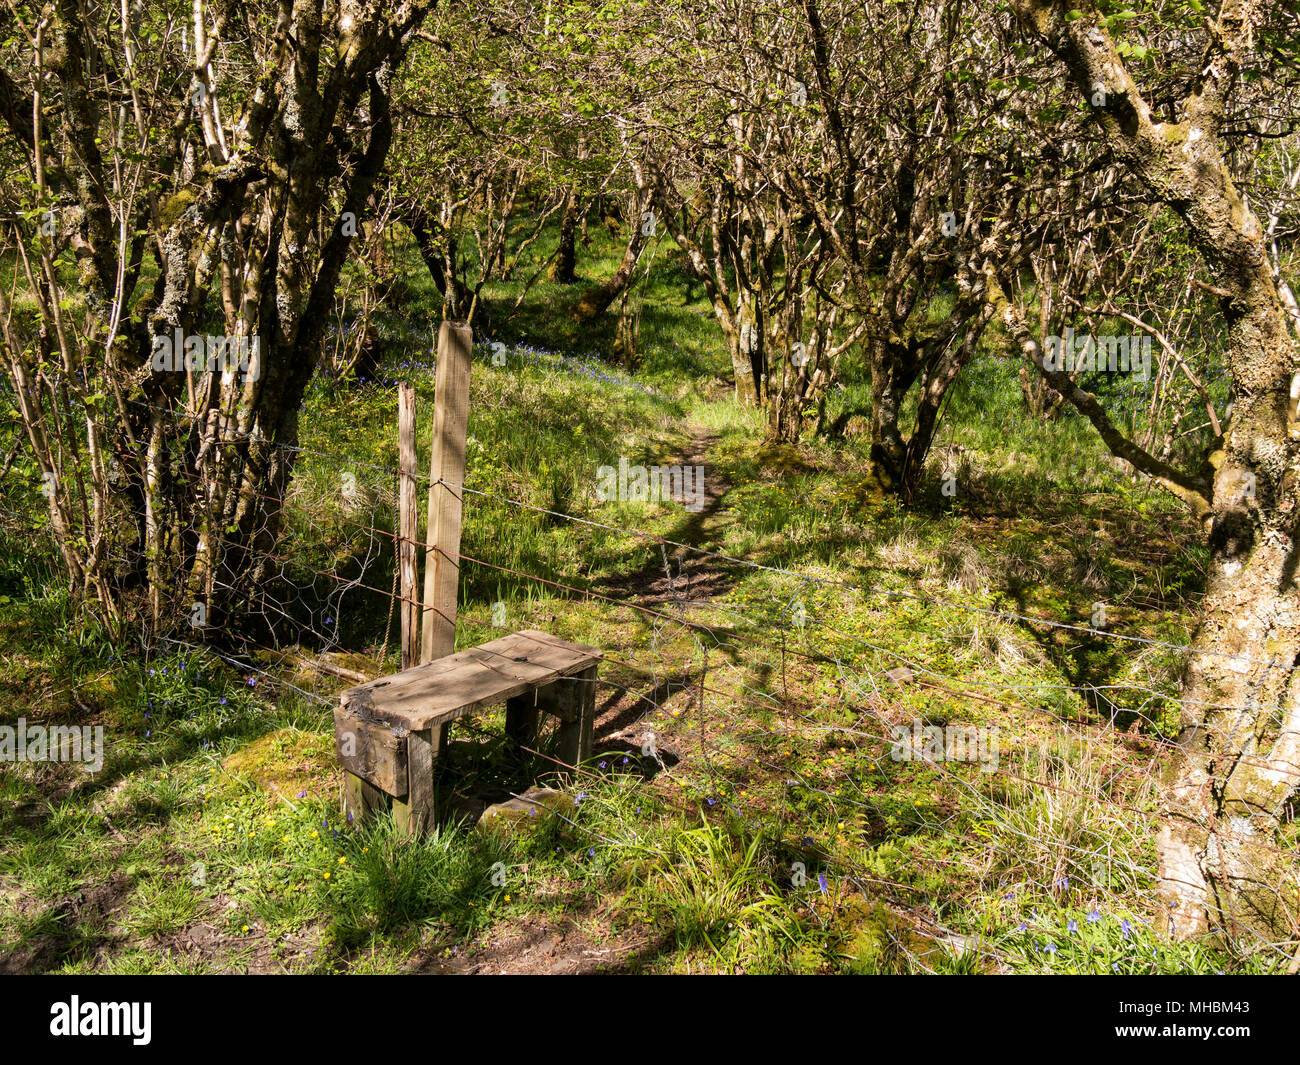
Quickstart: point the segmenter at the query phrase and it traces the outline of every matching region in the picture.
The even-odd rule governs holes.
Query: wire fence
[[[558,603],[581,607],[537,625],[575,640],[599,628],[603,652],[596,756],[572,770],[579,782],[609,779],[611,764],[645,791],[645,802],[681,817],[727,815],[774,840],[814,900],[850,891],[882,900],[956,949],[974,952],[990,965],[1007,965],[1004,937],[960,933],[941,918],[946,890],[994,901],[1013,922],[1025,900],[1049,900],[1110,919],[1161,921],[1152,845],[1165,740],[1161,725],[1181,704],[1165,678],[1101,685],[1017,676],[1016,626],[1106,641],[1143,651],[1189,655],[1193,647],[1062,619],[997,609],[771,565],[465,485],[466,509],[481,503],[614,537],[633,537],[659,556],[655,582],[586,579],[581,572],[543,574],[483,556],[500,538],[459,554],[463,586],[473,570],[537,592],[536,605],[465,603],[460,616],[482,630],[514,630],[508,615],[548,613]],[[263,574],[253,606],[262,624],[212,640],[160,635],[161,647],[214,654],[233,667],[327,712],[341,687],[335,652],[368,652],[377,671],[390,670],[400,539],[393,520],[398,468],[275,444],[299,462],[273,546],[254,549]],[[948,670],[888,641],[849,631],[820,593],[831,593],[867,615],[892,602],[968,618],[1010,651],[1008,668]],[[742,604],[697,589],[731,586],[742,573],[762,573],[784,583],[759,601]],[[1298,868],[1295,852],[1273,847],[1286,875],[1260,887],[1285,907]],[[599,833],[601,843],[655,849],[629,821],[618,839]],[[1300,932],[1287,939],[1257,941],[1258,948],[1285,960],[1300,946]],[[1061,929],[1031,918],[1016,923],[1016,931],[1059,937]],[[213,538],[222,550],[248,551],[247,531]],[[462,718],[457,727],[487,739],[482,721]],[[953,728],[964,729],[965,755],[953,759]],[[291,647],[300,678],[297,683],[281,667]],[[928,965],[901,940],[895,945],[922,969]],[[451,785],[465,782],[464,768],[448,765]],[[1277,665],[1222,653],[1246,665]],[[1128,733],[1114,727],[1119,714],[1132,724]],[[535,755],[556,761],[541,742]],[[415,538],[421,556],[434,545]]]

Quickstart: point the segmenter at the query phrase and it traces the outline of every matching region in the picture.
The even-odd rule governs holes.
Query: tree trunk
[[[199,90],[152,89],[128,77],[136,131],[119,137],[100,136],[125,114],[119,72],[132,70],[140,31],[135,7],[122,5],[120,22],[86,20],[78,5],[55,5],[37,28],[38,40],[57,39],[57,75],[70,107],[42,107],[50,60],[44,44],[6,58],[0,84],[0,117],[30,156],[36,187],[77,208],[67,215],[82,268],[76,283],[87,308],[73,336],[63,318],[68,292],[49,255],[64,236],[42,234],[40,280],[30,279],[40,306],[31,339],[12,333],[13,316],[6,316],[5,345],[20,358],[58,359],[68,383],[45,409],[33,403],[22,408],[29,439],[39,454],[46,421],[68,415],[86,418],[86,439],[59,450],[52,500],[65,515],[78,500],[77,522],[59,539],[73,554],[67,568],[84,571],[83,589],[109,600],[143,579],[157,630],[187,627],[192,600],[207,600],[209,624],[250,601],[272,563],[297,437],[297,409],[319,358],[339,275],[392,141],[389,84],[432,0],[416,0],[389,16],[341,20],[326,32],[310,5],[287,5],[276,23],[253,27],[262,66],[230,70],[230,91],[208,63],[225,33],[227,15],[219,14],[210,40],[208,16],[195,7],[192,38]],[[131,302],[142,271],[146,235],[159,269],[150,294]],[[142,173],[153,175],[170,195],[162,202],[140,188]],[[103,451],[107,444],[128,470],[106,477]],[[111,518],[115,552],[105,553],[104,531]],[[170,138],[147,138],[147,129],[171,129]],[[90,475],[91,505],[86,503],[83,462]]]
[[[487,311],[481,300],[475,305],[473,290],[460,278],[447,268],[447,262],[454,256],[438,242],[436,231],[438,227],[432,223],[423,208],[413,207],[404,214],[403,219],[415,240],[420,256],[443,300],[445,317],[456,319],[468,319],[470,307],[474,307],[471,325],[477,333],[491,335],[491,326]]]
[[[906,469],[907,449],[899,422],[904,399],[914,377],[891,352],[886,342],[876,341],[871,344],[871,372],[872,404],[870,416],[870,442],[866,480],[879,495],[902,495]]]
[[[576,235],[578,215],[578,199],[574,190],[571,186],[566,194],[566,202],[561,220],[559,248],[558,254],[548,271],[549,280],[559,284],[573,284],[576,280]]]
[[[638,216],[632,218],[629,225],[629,235],[623,258],[616,272],[609,280],[583,293],[574,312],[575,319],[580,323],[590,322],[605,313],[609,307],[630,285],[638,262],[650,235],[644,231],[645,227]]]
[[[1200,623],[1183,679],[1183,705],[1178,751],[1167,768],[1157,841],[1160,885],[1169,905],[1172,929],[1183,934],[1201,933],[1209,926],[1237,934],[1243,927],[1284,932],[1292,927],[1296,905],[1295,855],[1278,849],[1276,830],[1286,802],[1296,786],[1300,761],[1300,673],[1296,668],[1295,648],[1300,647],[1300,600],[1297,596],[1292,542],[1273,535],[1245,553],[1232,536],[1216,547]],[[1237,519],[1248,524],[1251,518],[1242,510]]]
[[[1114,154],[1140,179],[1153,200],[1177,212],[1216,283],[1227,331],[1227,360],[1236,399],[1220,450],[1210,457],[1215,475],[1208,491],[1120,436],[1094,401],[1060,373],[1045,374],[1054,386],[1088,414],[1113,450],[1161,478],[1161,483],[1189,502],[1208,526],[1211,566],[1202,614],[1184,677],[1179,750],[1169,767],[1161,804],[1157,849],[1161,892],[1169,906],[1171,931],[1188,937],[1211,926],[1293,932],[1298,903],[1294,859],[1275,850],[1283,807],[1298,783],[1300,614],[1296,582],[1297,486],[1300,482],[1300,446],[1288,433],[1290,391],[1297,355],[1258,221],[1236,190],[1219,141],[1229,103],[1267,9],[1264,5],[1222,4],[1194,90],[1180,103],[1181,122],[1163,122],[1145,99],[1095,12],[1081,19],[1069,0],[1015,0],[1018,15],[1061,59],[1086,97],[1097,83],[1106,87],[1105,104],[1092,108]]]

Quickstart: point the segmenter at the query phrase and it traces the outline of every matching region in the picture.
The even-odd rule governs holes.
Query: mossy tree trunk
[[[1207,529],[1210,565],[1202,612],[1182,682],[1183,701],[1177,747],[1164,781],[1157,846],[1160,884],[1174,933],[1185,936],[1244,925],[1269,933],[1294,928],[1297,884],[1293,856],[1279,851],[1277,833],[1285,805],[1300,780],[1300,596],[1297,591],[1297,485],[1300,481],[1300,446],[1289,431],[1290,385],[1299,361],[1258,221],[1240,198],[1225,162],[1220,141],[1234,87],[1266,11],[1249,3],[1224,2],[1213,25],[1200,73],[1175,122],[1160,121],[1135,83],[1095,7],[1070,0],[1016,0],[1014,6],[1025,25],[1055,52],[1092,108],[1111,150],[1152,197],[1179,215],[1212,276],[1227,329],[1227,358],[1236,402],[1208,470],[1188,476],[1153,458],[1117,433],[1093,396],[1079,390],[1065,373],[1042,371],[1048,382],[1091,419],[1112,451],[1153,476],[1190,505]]]
[[[558,253],[548,272],[550,280],[559,284],[573,284],[576,280],[576,239],[579,210],[579,201],[575,188],[571,186],[567,189],[560,227]]]
[[[132,578],[142,581],[160,627],[185,626],[191,600],[205,600],[211,627],[252,597],[274,554],[298,431],[298,406],[318,361],[338,279],[391,143],[391,78],[433,1],[397,3],[378,19],[345,2],[337,23],[327,24],[313,5],[286,5],[278,21],[250,31],[196,4],[189,27],[172,24],[161,39],[141,24],[135,7],[110,5],[99,19],[78,3],[57,4],[37,27],[32,49],[15,51],[0,72],[0,119],[37,176],[32,206],[60,205],[55,225],[35,238],[41,267],[29,276],[39,307],[33,323],[7,316],[4,342],[22,377],[45,379],[56,364],[63,381],[23,410],[29,439],[53,474],[57,511],[81,514],[66,536],[85,592],[114,599]],[[77,249],[86,312],[73,330],[64,319],[64,278],[52,263],[70,246]],[[45,427],[73,408],[84,423],[88,455],[79,441],[41,456]],[[190,72],[190,84],[180,93],[151,76],[120,74],[159,62],[167,69]],[[131,305],[148,251],[159,268],[151,293]],[[238,38],[230,54],[248,54],[246,70],[227,70],[214,60]],[[238,370],[214,363],[234,340],[246,358]],[[115,543],[126,564],[107,550],[107,538],[137,529],[136,543]],[[193,339],[205,347],[197,366],[184,363]],[[107,474],[107,451],[122,467],[121,477]],[[184,352],[163,348],[185,337]]]

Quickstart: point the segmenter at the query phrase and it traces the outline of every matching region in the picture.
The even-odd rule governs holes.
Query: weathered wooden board
[[[422,732],[488,706],[495,705],[530,690],[548,685],[559,678],[587,671],[602,658],[601,650],[564,641],[538,630],[525,630],[340,693],[341,704],[345,709],[363,705],[370,720],[386,720],[415,732]]]
[[[343,772],[343,791],[344,815],[357,826],[364,824],[375,814],[385,810],[392,801],[391,797],[350,772]]]
[[[343,769],[391,796],[404,797],[408,792],[407,739],[405,728],[396,729],[390,724],[374,720],[368,715],[340,706],[334,709],[336,741],[340,764]]]
[[[592,665],[582,673],[572,678],[557,682],[553,688],[559,696],[557,711],[561,718],[558,735],[560,760],[567,766],[578,767],[592,755],[594,739],[595,693],[597,674],[596,666]]]
[[[393,802],[394,818],[400,829],[411,835],[418,835],[433,828],[436,823],[436,790],[434,786],[434,774],[438,757],[441,731],[438,727],[422,732],[411,732],[407,740],[409,789],[405,800],[398,799]]]

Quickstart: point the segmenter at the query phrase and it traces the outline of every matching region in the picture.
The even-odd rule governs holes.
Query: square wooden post
[[[594,665],[579,673],[559,680],[538,692],[538,704],[560,719],[558,758],[569,766],[580,767],[592,754],[594,743],[595,687],[597,669]]]
[[[422,629],[419,662],[425,664],[453,653],[455,646],[455,625],[458,602],[464,478],[473,335],[467,322],[442,322],[437,343],[435,406],[427,517]],[[438,748],[445,750],[449,741],[450,725],[443,725]]]
[[[535,744],[537,738],[539,715],[536,690],[506,700],[505,732],[508,739],[518,748],[531,747]]]
[[[437,823],[436,790],[434,784],[434,773],[440,753],[443,727],[411,732],[407,738],[408,766],[408,793],[405,801],[394,801],[394,818],[399,828],[413,836],[431,830]]]
[[[345,818],[359,827],[373,816],[387,809],[391,801],[391,797],[353,773],[343,771],[343,809]]]
[[[454,652],[466,444],[472,345],[472,331],[464,322],[443,322],[438,339],[435,408],[427,522],[427,545],[425,562],[423,626],[420,656],[422,665]]]
[[[427,516],[423,611],[411,610],[412,633],[423,624],[419,634],[418,663],[423,665],[454,652],[459,576],[459,556],[472,346],[472,332],[464,322],[443,322],[438,337],[434,421]],[[450,727],[449,723],[409,734],[409,792],[405,801],[394,801],[394,819],[414,836],[436,825],[436,803],[433,776],[437,760],[449,747]],[[414,542],[418,535],[412,490],[410,528],[412,545],[411,594],[414,599],[415,577]],[[408,461],[414,469],[414,405],[412,393],[409,435],[410,458],[403,443],[403,474]],[[411,662],[403,654],[403,670],[416,663],[416,639],[411,635]]]

